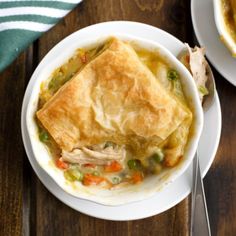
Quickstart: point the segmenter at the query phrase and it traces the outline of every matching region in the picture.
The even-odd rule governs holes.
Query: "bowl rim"
[[[189,86],[193,89],[194,93],[192,95],[194,98],[194,105],[196,116],[196,120],[197,128],[195,134],[195,138],[192,138],[194,141],[192,149],[190,157],[186,158],[187,160],[175,174],[171,174],[171,177],[166,184],[173,182],[181,175],[183,174],[193,160],[195,151],[197,150],[197,146],[199,141],[203,125],[203,112],[201,108],[200,100],[198,98],[198,94],[196,86],[194,80],[189,72],[172,53],[160,44],[156,42],[142,38],[126,34],[119,34],[115,33],[111,35],[119,38],[120,36],[134,40],[140,41],[152,46],[161,50],[161,53],[164,53],[170,61],[175,63],[179,70],[181,70],[185,77],[188,77]],[[32,118],[30,108],[32,104],[34,96],[33,96],[37,86],[37,80],[41,82],[40,77],[40,73],[42,73],[43,65],[47,58],[50,58],[53,54],[55,52],[74,36],[81,30],[78,30],[61,41],[52,48],[45,56],[41,61],[34,72],[31,78],[36,80],[35,84],[30,96],[29,101],[27,108],[26,115],[26,120],[27,130],[29,135],[30,141],[35,158],[38,163],[46,172],[63,190],[72,195],[78,198],[87,200],[106,205],[119,205],[127,203],[134,202],[134,201],[123,202],[116,204],[111,204],[104,202],[92,199],[86,197],[82,197],[74,194],[65,189],[64,184],[60,182],[51,174],[49,170],[44,168],[41,164],[38,158],[39,156],[35,151],[34,144],[32,143],[32,139],[30,133],[31,133],[28,120]],[[156,193],[154,190],[151,194],[145,196],[143,199],[147,198]],[[110,36],[110,34],[103,37],[106,38]],[[90,26],[83,29],[84,30],[92,26]],[[52,72],[55,68],[52,68],[51,71]],[[136,201],[142,200],[141,198]],[[77,48],[81,46],[79,46],[79,44]],[[36,96],[38,97],[38,93]]]
[[[236,57],[236,43],[230,35],[226,28],[225,23],[223,17],[221,6],[221,1],[223,0],[213,0],[214,15],[214,19],[216,26],[218,32],[220,36],[220,39],[228,49],[231,53],[233,57]]]

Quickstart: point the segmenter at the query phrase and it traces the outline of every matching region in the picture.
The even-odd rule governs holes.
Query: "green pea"
[[[41,142],[47,142],[49,139],[48,133],[45,131],[41,131],[39,134],[39,138]]]
[[[67,180],[72,181],[72,182],[77,180],[78,181],[82,181],[83,179],[83,173],[79,170],[75,168],[76,169],[70,169],[64,172],[64,175]]]
[[[121,181],[120,177],[116,176],[112,178],[112,183],[115,184],[119,184]]]
[[[94,171],[92,174],[95,176],[100,176],[100,173],[98,171]]]
[[[82,181],[83,179],[83,174],[80,170],[76,169],[72,169],[72,174],[78,181]]]
[[[164,154],[162,150],[159,149],[155,151],[155,153],[150,157],[157,163],[161,163],[162,162],[164,158]]]
[[[141,161],[137,159],[132,159],[127,162],[128,167],[132,170],[137,170],[141,169],[142,165],[141,166]]]
[[[64,175],[65,179],[71,182],[73,182],[77,179],[72,175],[71,174],[69,171],[64,171]]]
[[[107,141],[105,144],[104,148],[111,147],[115,146],[114,145],[114,143],[110,141]]]
[[[179,77],[178,72],[176,70],[172,69],[170,70],[169,70],[167,74],[167,78],[171,81],[174,81],[178,79]]]

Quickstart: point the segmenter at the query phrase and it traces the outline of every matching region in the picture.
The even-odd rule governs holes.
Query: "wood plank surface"
[[[236,216],[236,144],[236,87],[233,86],[214,70],[217,88],[219,94],[222,112],[222,130],[221,139],[216,157],[209,171],[204,180],[210,220],[212,231],[212,235],[223,236],[236,236],[236,226],[235,222]]]
[[[189,219],[189,198],[186,199],[171,209],[159,215],[136,221],[122,222],[107,221],[93,218],[77,212],[68,207],[55,198],[40,182],[31,168],[26,156],[21,139],[20,128],[20,110],[25,88],[32,73],[38,63],[53,46],[65,37],[75,31],[92,24],[112,20],[126,20],[142,22],[159,27],[171,33],[181,40],[193,44],[193,31],[191,23],[189,0],[85,0],[58,24],[45,34],[18,57],[18,59],[0,75],[0,208],[0,235],[40,235],[44,236],[57,235],[119,236],[174,235],[188,235]],[[236,162],[236,89],[219,75],[215,72],[219,94],[221,99],[223,118],[223,126],[221,142],[216,158],[205,180],[206,193],[212,230],[212,235],[235,235],[236,227],[234,223],[236,216]]]
[[[22,217],[22,203],[23,181],[22,177],[23,175],[23,161],[24,155],[23,146],[21,141],[20,124],[20,109],[25,87],[25,54],[22,54],[8,70],[1,74],[0,83],[0,189],[0,234],[5,235],[19,235],[22,229],[22,225],[21,221]],[[12,145],[12,144],[14,144],[14,149]]]

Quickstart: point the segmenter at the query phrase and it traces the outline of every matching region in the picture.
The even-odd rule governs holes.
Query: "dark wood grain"
[[[77,30],[92,24],[112,20],[126,20],[142,22],[159,27],[171,33],[183,41],[193,44],[193,38],[190,14],[190,0],[85,0],[58,24],[27,49],[4,73],[0,74],[0,188],[0,235],[47,235],[58,235],[119,236],[174,235],[188,235],[189,219],[189,198],[186,199],[171,209],[161,214],[141,220],[124,222],[107,221],[93,218],[77,212],[63,204],[52,195],[48,191],[37,178],[29,164],[23,148],[20,132],[20,114],[22,98],[29,78],[37,64],[52,47],[66,36]],[[236,229],[235,219],[236,215],[236,157],[236,89],[215,72],[219,94],[221,99],[223,118],[223,126],[221,142],[216,158],[205,180],[206,193],[212,230],[212,235],[235,235]]]
[[[204,181],[206,188],[206,195],[209,211],[210,222],[212,227],[212,235],[225,235],[234,236],[236,233],[236,226],[235,222],[236,216],[236,167],[236,100],[236,87],[232,86],[230,83],[223,79],[215,70],[214,73],[216,78],[217,86],[220,99],[222,112],[222,132],[221,139],[217,154],[213,164],[210,169]]]
[[[0,235],[19,235],[22,230],[22,226],[21,222],[22,218],[22,204],[23,182],[22,175],[23,177],[23,164],[24,152],[21,140],[20,125],[20,115],[21,103],[23,96],[26,82],[25,81],[25,62],[26,54],[22,54],[5,72],[1,74],[0,83],[0,189]]]

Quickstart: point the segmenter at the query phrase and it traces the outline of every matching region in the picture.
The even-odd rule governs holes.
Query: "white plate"
[[[26,127],[26,110],[34,83],[34,81],[30,79],[25,95],[22,108],[21,126],[24,145],[30,162],[34,170],[42,182],[50,192],[63,202],[76,210],[91,216],[104,219],[115,220],[131,220],[145,218],[162,212],[177,204],[189,194],[191,189],[191,179],[192,167],[191,167],[173,183],[169,185],[149,199],[129,204],[114,207],[101,205],[88,201],[79,199],[72,196],[63,191],[43,169],[38,165],[33,153]],[[184,48],[184,44],[174,37],[167,33],[161,30],[151,26],[139,23],[131,22],[107,22],[85,28],[69,36],[72,41],[74,36],[78,37],[78,34],[85,35],[95,31],[100,34],[112,34],[114,31],[133,35],[135,36],[157,41],[168,49],[176,56]],[[209,168],[214,158],[219,142],[221,130],[221,113],[218,95],[216,94],[214,103],[204,116],[204,120],[205,122],[199,146],[199,153],[203,176],[205,175]]]
[[[236,58],[232,58],[230,51],[226,47],[220,40],[219,34],[217,30],[214,18],[213,0],[191,0],[191,12],[193,25],[197,39],[202,47],[203,45],[206,49],[206,53],[207,57],[214,66],[219,72],[223,76],[231,83],[236,87],[236,78],[235,74],[236,70]]]

